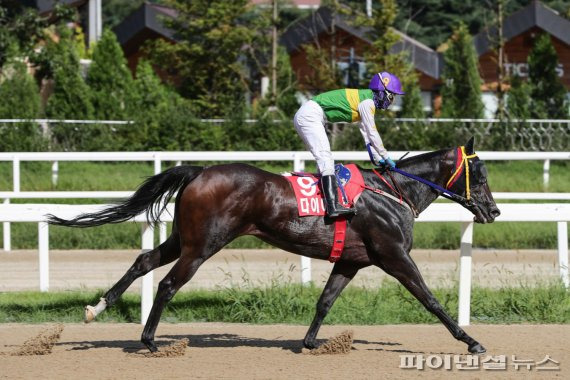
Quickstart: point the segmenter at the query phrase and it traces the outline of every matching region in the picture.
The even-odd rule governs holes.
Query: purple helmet
[[[381,91],[386,90],[392,93],[400,95],[404,95],[405,94],[402,89],[401,83],[398,77],[392,73],[386,72],[380,72],[382,73],[375,74],[371,80],[369,86],[370,89],[374,91]]]

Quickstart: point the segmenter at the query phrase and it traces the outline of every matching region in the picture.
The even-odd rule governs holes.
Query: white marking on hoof
[[[89,305],[88,304],[85,308],[85,314],[84,321],[85,323],[89,323],[93,321],[94,320],[96,316],[96,312],[94,307]]]
[[[99,314],[105,310],[107,305],[106,302],[105,298],[100,298],[100,301],[95,307],[88,305],[85,308],[85,318],[83,322],[88,323],[94,320],[98,314]]]

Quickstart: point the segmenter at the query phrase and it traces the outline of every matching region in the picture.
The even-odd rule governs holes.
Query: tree
[[[162,83],[147,60],[142,59],[138,63],[136,71],[136,78],[134,82],[134,94],[132,104],[132,109],[138,111],[133,113],[133,118],[136,127],[131,129],[133,133],[130,139],[129,148],[133,150],[141,150],[145,148],[152,150],[156,150],[165,149],[161,145],[160,137],[162,124],[165,114],[172,112],[171,103],[178,103],[174,98],[178,96],[174,93],[172,95]]]
[[[481,80],[478,68],[477,57],[471,36],[467,28],[464,24],[459,24],[454,33],[448,42],[449,47],[444,54],[444,68],[443,77],[444,85],[442,89],[442,101],[441,116],[451,118],[483,118],[484,107],[481,98]]]
[[[398,11],[395,0],[380,0],[380,6],[372,12],[372,17],[365,17],[361,16],[357,17],[357,24],[370,28],[367,35],[372,41],[371,46],[366,51],[364,55],[369,76],[365,79],[367,85],[371,76],[382,71],[388,71],[397,75],[403,82],[405,76],[411,72],[404,52],[398,53],[392,53],[391,50],[400,39],[394,28],[394,24]]]
[[[531,115],[531,91],[530,86],[517,75],[511,78],[511,86],[507,98],[507,110],[509,118],[514,119],[528,119]]]
[[[533,47],[528,57],[529,73],[529,81],[531,88],[532,109],[531,116],[537,118],[564,119],[568,118],[568,106],[566,96],[566,90],[557,74],[558,56],[554,47],[548,34],[543,33],[536,37]]]
[[[445,42],[452,33],[455,25],[460,22],[464,23],[472,35],[478,33],[485,25],[485,20],[493,17],[493,7],[481,1],[451,0],[399,0],[398,5],[401,10],[395,22],[396,27],[411,37],[435,49]],[[503,11],[505,15],[510,15],[529,4],[531,0],[509,0],[504,2],[504,7]],[[541,0],[541,2],[563,15],[568,12],[568,0]],[[353,0],[354,6],[362,6],[363,0]]]
[[[341,6],[338,0],[329,0],[321,2],[323,8],[317,11],[313,11],[311,15],[315,28],[309,31],[312,37],[312,41],[303,45],[306,55],[307,62],[310,69],[304,80],[305,85],[303,90],[315,94],[335,89],[343,86],[342,79],[342,74],[337,64],[337,58],[336,44],[338,43],[336,21],[338,15],[348,13]],[[318,37],[323,33],[326,34],[326,38],[322,40]],[[323,18],[330,18],[330,25],[327,24]]]
[[[49,57],[49,67],[45,73],[53,78],[54,85],[53,92],[49,98],[46,107],[46,115],[52,119],[88,120],[93,118],[94,110],[91,101],[90,91],[81,74],[78,52],[72,32],[67,26],[62,25],[58,29],[59,41],[49,40],[46,46],[45,57]],[[52,139],[60,150],[97,150],[97,143],[101,141],[101,133],[96,126],[87,126],[79,132],[74,124],[52,124]]]
[[[13,119],[34,119],[39,116],[40,108],[40,99],[38,87],[33,77],[27,73],[27,69],[25,64],[19,62],[15,62],[8,65],[10,69],[4,70],[9,72],[8,76],[0,85],[0,118]],[[45,141],[42,137],[37,123],[33,122],[23,122],[15,124],[4,124],[0,126],[0,151],[33,151],[42,150],[46,147]]]
[[[290,59],[285,49],[277,44],[281,31],[287,26],[286,22],[290,19],[290,7],[281,6],[286,0],[272,0],[274,7],[252,7],[245,16],[245,23],[256,32],[251,34],[251,39],[246,45],[244,49],[247,58],[246,65],[249,70],[249,90],[253,96],[253,117],[266,114],[269,110],[278,118],[288,117],[296,111],[298,106],[295,96],[296,78],[290,64]],[[261,81],[263,77],[271,79],[268,93],[261,97]]]
[[[62,25],[59,29],[59,42],[49,40],[46,47],[47,55],[52,57],[51,63],[51,74],[54,80],[54,87],[53,92],[48,101],[46,108],[46,113],[48,117],[56,119],[74,119],[79,120],[92,118],[94,112],[89,89],[80,73],[80,65],[74,40],[70,29]]]
[[[414,69],[410,67],[412,72],[405,76],[402,85],[406,94],[402,98],[402,109],[399,115],[400,117],[411,118],[424,118],[425,114],[423,110],[423,101],[421,96],[421,92],[418,81],[418,77],[416,73],[412,71]]]
[[[177,83],[178,90],[185,98],[190,99],[202,117],[222,117],[230,110],[244,106],[244,94],[247,89],[247,80],[241,60],[243,56],[242,48],[249,42],[254,31],[243,22],[249,1],[245,0],[226,1],[220,0],[164,0],[166,4],[177,10],[178,15],[175,19],[165,20],[166,25],[173,30],[178,43],[173,45],[165,41],[157,41],[151,49],[153,62],[171,74],[172,83]]]
[[[0,72],[11,56],[19,55],[23,56],[27,56],[32,52],[35,45],[43,37],[43,29],[46,25],[46,21],[41,18],[36,10],[25,5],[22,1],[10,0],[3,0],[0,3]]]
[[[92,100],[95,111],[94,118],[101,120],[124,120],[130,118],[130,103],[132,102],[133,80],[121,47],[118,42],[114,33],[108,29],[105,29],[100,40],[96,43],[93,53],[92,62],[88,70],[87,81],[92,93]]]

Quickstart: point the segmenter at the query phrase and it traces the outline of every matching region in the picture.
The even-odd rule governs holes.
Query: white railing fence
[[[46,204],[10,204],[0,206],[0,222],[38,222],[39,280],[39,290],[45,292],[49,290],[49,227],[45,220],[45,215],[51,213],[63,218],[71,218],[81,213],[96,211],[108,205],[68,205]],[[425,210],[416,221],[421,222],[458,222],[462,223],[461,235],[459,293],[459,310],[458,321],[460,325],[470,325],[470,304],[473,228],[473,215],[459,205],[452,203],[434,203]],[[568,223],[570,219],[570,204],[535,204],[497,204],[502,213],[495,221],[500,222],[556,222],[558,238],[558,262],[560,278],[564,285],[568,288],[570,284],[568,264]],[[141,316],[141,323],[146,323],[152,305],[153,293],[153,276],[152,272],[143,277],[142,283]],[[148,225],[144,215],[139,215],[132,220],[141,224],[141,248],[143,252],[153,248],[153,227]],[[301,256],[301,282],[306,283],[311,281],[311,270],[310,259]],[[161,218],[162,222],[172,222],[173,205],[171,204]]]
[[[52,182],[56,186],[59,174],[59,162],[66,161],[133,162],[153,162],[155,175],[161,172],[162,162],[175,162],[179,164],[183,161],[191,162],[202,161],[288,161],[292,162],[294,171],[304,171],[306,161],[314,161],[313,156],[307,151],[258,151],[254,152],[234,151],[230,152],[220,151],[174,152],[156,151],[154,152],[17,152],[0,153],[0,162],[12,162],[13,183],[12,190],[18,192],[21,188],[21,174],[20,163],[25,161],[52,162]],[[570,152],[498,152],[482,151],[477,153],[480,158],[487,161],[503,161],[512,160],[543,161],[543,181],[545,188],[548,186],[550,174],[550,160],[570,160]],[[369,161],[368,153],[356,151],[334,151],[333,158],[338,161]],[[404,151],[390,151],[390,157],[396,160],[408,153]],[[409,157],[425,153],[425,151],[413,151],[408,154]]]
[[[1,192],[5,196],[0,196],[4,204],[10,204],[11,199],[20,198],[34,198],[33,192],[21,192],[21,172],[20,163],[24,161],[52,162],[52,183],[56,186],[59,175],[59,161],[76,161],[127,162],[131,161],[153,162],[155,175],[162,171],[162,162],[174,162],[178,165],[183,161],[193,162],[202,161],[292,161],[292,171],[303,171],[307,160],[314,160],[310,152],[294,151],[240,152],[236,151],[232,152],[213,151],[211,152],[24,152],[0,153],[0,161],[12,162],[13,181],[12,192]],[[543,183],[546,190],[550,175],[550,160],[570,160],[570,152],[484,152],[478,152],[479,157],[484,160],[494,161],[513,160],[543,160]],[[41,198],[115,198],[124,196],[107,192],[73,192],[41,192],[47,196]],[[367,152],[337,151],[333,153],[333,158],[338,161],[369,161]],[[561,200],[568,199],[563,195],[552,193],[529,193],[529,195],[520,195],[517,199],[538,199]],[[3,223],[3,246],[5,250],[11,250],[11,229],[9,221]],[[394,151],[389,153],[393,159],[397,159],[407,152]],[[424,151],[409,152],[409,156],[425,153]],[[161,236],[165,235],[165,229],[161,226]],[[535,194],[535,198],[531,198],[531,194]],[[78,122],[72,120],[68,122]]]

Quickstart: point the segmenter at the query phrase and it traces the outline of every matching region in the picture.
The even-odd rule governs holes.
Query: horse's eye
[[[481,184],[482,184],[486,183],[487,176],[487,172],[486,168],[483,163],[484,162],[478,161],[473,164],[473,179],[476,183]]]

